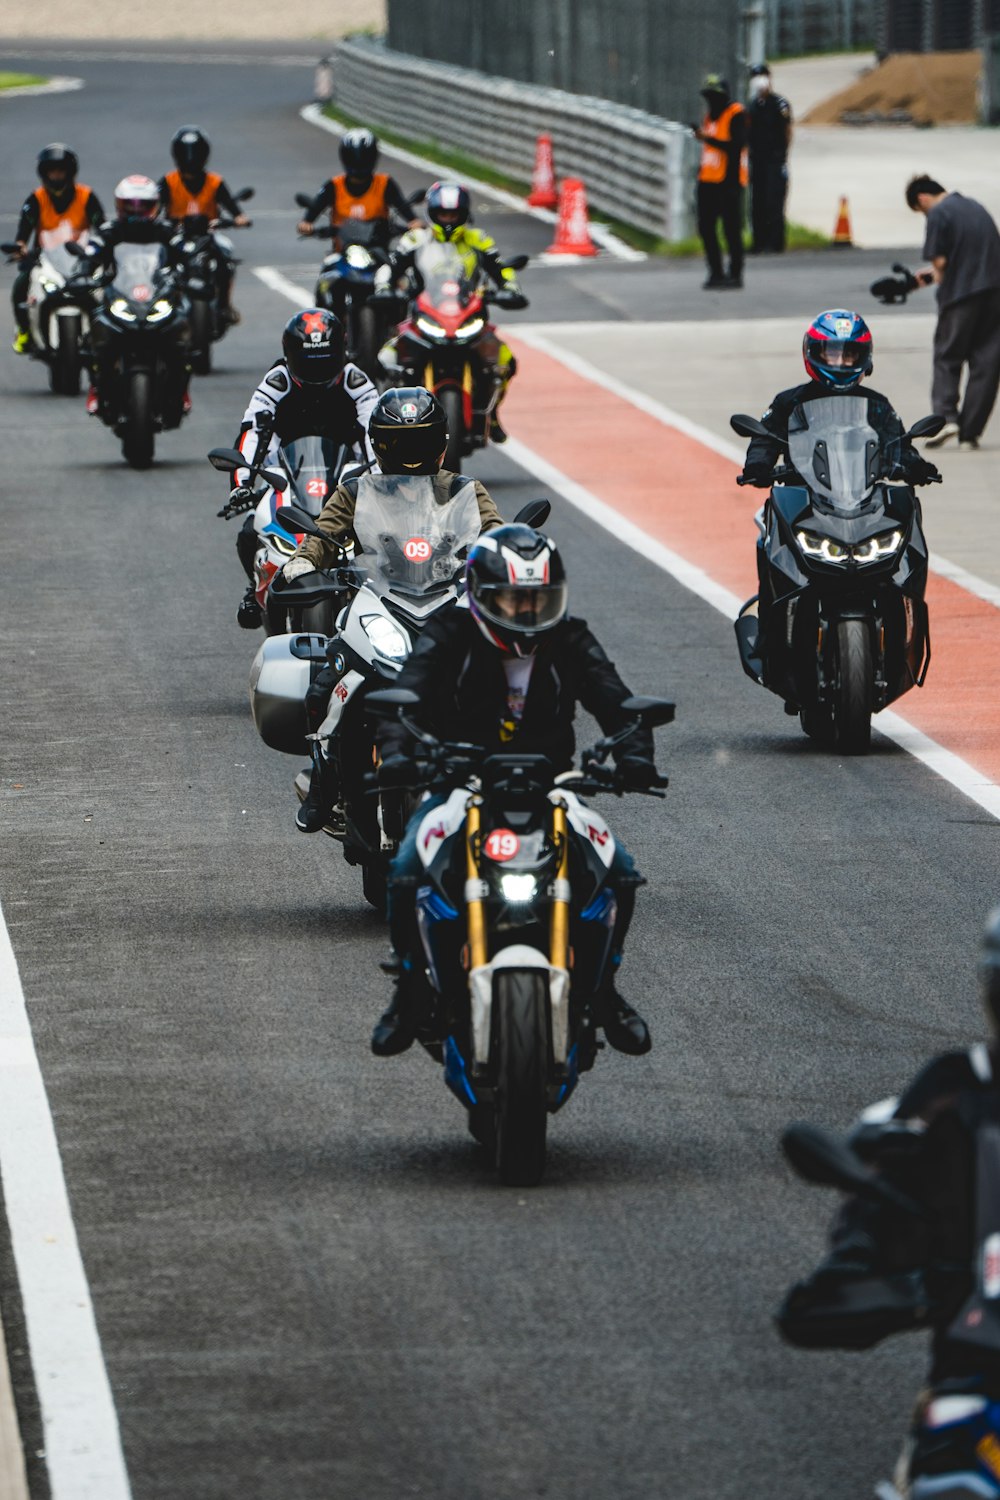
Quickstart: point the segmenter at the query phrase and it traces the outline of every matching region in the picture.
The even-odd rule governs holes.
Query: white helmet
[[[138,174],[133,174],[120,180],[115,189],[115,204],[118,217],[125,220],[151,220],[156,218],[160,207],[160,193],[156,183],[148,177]]]

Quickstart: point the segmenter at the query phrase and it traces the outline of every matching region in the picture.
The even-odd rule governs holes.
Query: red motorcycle
[[[420,291],[392,344],[382,351],[381,364],[391,378],[432,390],[443,405],[447,418],[449,438],[444,462],[447,469],[459,471],[462,458],[488,444],[491,416],[504,384],[498,366],[500,338],[487,317],[487,305],[514,308],[525,306],[522,295],[485,287],[478,264],[470,271],[462,254],[453,244],[431,241],[419,248],[414,262]],[[527,264],[527,256],[517,256],[504,263],[516,271]],[[395,360],[388,353],[394,346]]]

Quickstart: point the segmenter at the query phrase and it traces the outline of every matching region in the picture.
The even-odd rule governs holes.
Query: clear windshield
[[[357,560],[366,570],[378,591],[418,597],[446,589],[461,566],[468,548],[480,534],[481,525],[474,484],[470,481],[442,505],[437,500],[432,476],[390,476],[365,474],[359,482],[354,529],[363,553]]]
[[[326,502],[336,489],[340,470],[349,450],[332,438],[310,435],[285,444],[280,449],[280,465],[289,475],[290,485],[279,503],[293,502],[313,516],[318,516]]]
[[[154,288],[167,262],[167,253],[165,247],[160,245],[122,243],[114,248],[116,270],[114,281],[113,294],[124,296],[133,301],[150,301]]]
[[[418,248],[415,261],[424,294],[432,304],[446,314],[457,315],[476,294],[481,277],[477,262],[470,271],[463,256],[455,246],[447,242],[432,241]]]
[[[66,281],[77,273],[86,263],[78,258],[74,258],[66,249],[66,240],[57,244],[45,247],[44,258],[50,267],[61,277]]]
[[[879,437],[869,422],[867,396],[837,396],[810,401],[797,408],[789,425],[789,453],[791,464],[813,492],[824,499],[836,510],[849,513],[859,510],[870,495],[879,473]]]

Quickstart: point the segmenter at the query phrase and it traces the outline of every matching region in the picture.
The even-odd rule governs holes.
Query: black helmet
[[[329,386],[342,374],[345,362],[345,337],[342,323],[333,313],[326,310],[314,308],[302,311],[293,316],[286,325],[282,337],[282,349],[291,377],[299,384]]]
[[[991,1029],[995,1036],[1000,1036],[1000,906],[994,908],[987,919],[982,941],[979,971],[983,1004]]]
[[[500,527],[479,537],[469,555],[466,578],[470,610],[484,636],[501,650],[520,656],[532,655],[540,637],[557,625],[565,616],[568,598],[565,570],[558,551],[548,538],[527,525],[515,523]]]
[[[378,157],[379,148],[377,138],[369,129],[355,128],[350,130],[342,137],[339,148],[339,156],[346,173],[352,176],[360,177],[370,175],[374,170]]]
[[[446,414],[440,402],[432,393],[421,387],[392,388],[383,393],[373,410],[368,429],[371,443],[383,474],[436,474],[441,467],[448,439]]]
[[[76,177],[79,165],[77,156],[69,147],[61,143],[51,143],[40,150],[37,160],[37,173],[43,183],[47,181],[48,169],[52,167],[62,167],[71,181]]]
[[[210,143],[198,127],[191,125],[179,127],[171,141],[171,155],[178,169],[183,173],[196,173],[204,169],[210,155]]]
[[[450,182],[435,182],[428,190],[426,196],[426,210],[428,219],[435,227],[435,237],[446,240],[450,239],[455,230],[468,222],[471,211],[471,200],[467,189],[459,184]]]

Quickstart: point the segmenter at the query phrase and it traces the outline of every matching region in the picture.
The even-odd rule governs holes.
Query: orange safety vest
[[[334,190],[334,201],[330,211],[332,224],[336,225],[346,220],[370,221],[376,219],[387,219],[389,215],[386,199],[386,192],[390,179],[388,174],[375,173],[367,190],[361,196],[356,196],[347,190],[345,174],[332,179]]]
[[[44,245],[51,245],[80,237],[91,227],[87,211],[92,190],[84,184],[78,184],[75,189],[73,198],[64,210],[57,210],[44,186],[35,189],[33,194],[39,207],[39,218],[36,230],[39,242]]]
[[[713,145],[713,141],[730,142],[732,121],[739,114],[743,113],[743,106],[734,100],[715,121],[707,115],[702,123],[702,132],[711,139],[703,142],[698,180],[705,183],[722,184],[727,179],[728,154]],[[741,187],[746,187],[749,181],[748,152],[745,147],[740,153],[739,182]]]
[[[167,217],[178,220],[188,217],[201,216],[211,219],[218,217],[217,192],[223,180],[219,174],[207,172],[200,192],[192,193],[184,183],[179,170],[167,172],[165,179],[169,194]]]

